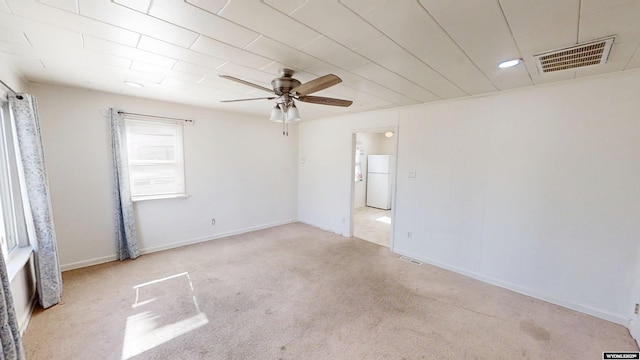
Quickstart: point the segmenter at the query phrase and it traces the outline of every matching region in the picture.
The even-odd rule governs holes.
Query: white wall
[[[115,259],[115,240],[113,234],[111,154],[107,111],[111,107],[130,112],[191,119],[195,119],[195,125],[184,127],[184,145],[187,198],[144,201],[135,204],[141,252],[154,251],[289,222],[295,221],[297,210],[297,128],[292,126],[288,137],[282,136],[279,126],[264,119],[249,116],[73,88],[35,84],[29,90],[38,97],[45,157],[50,186],[62,270],[85,266]],[[211,219],[216,218],[216,225],[212,226]]]
[[[511,91],[494,95],[421,105],[398,110],[398,175],[395,206],[393,250],[489,282],[622,324],[632,318],[633,306],[640,292],[634,278],[638,275],[638,242],[640,231],[640,104],[640,71]],[[301,196],[300,212],[305,222],[330,229],[342,229],[337,218],[349,210],[343,199],[350,186],[340,181],[347,176],[348,163],[330,161],[348,152],[351,116],[301,124],[300,144],[312,143],[324,176],[333,179],[331,183],[309,183],[313,179],[302,166],[299,187],[302,193],[313,190],[324,196]],[[315,137],[315,133],[334,133],[334,141],[323,146]],[[322,207],[319,213],[304,212],[316,206]],[[407,178],[410,170],[416,170],[417,178]]]

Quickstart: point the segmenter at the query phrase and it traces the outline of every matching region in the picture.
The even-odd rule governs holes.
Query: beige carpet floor
[[[377,244],[389,248],[390,244],[391,212],[391,210],[384,210],[366,206],[354,208],[354,236]]]
[[[386,248],[355,238],[346,238],[295,222],[287,225],[143,256],[134,261],[114,262],[64,273],[64,291],[62,303],[44,311],[36,309],[24,337],[28,359],[601,359],[604,350],[637,350],[637,346],[624,327],[490,285],[428,265],[418,265],[402,260]]]

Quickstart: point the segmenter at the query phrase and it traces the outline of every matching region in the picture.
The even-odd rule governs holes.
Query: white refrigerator
[[[391,208],[391,190],[390,171],[391,155],[369,155],[367,159],[367,180],[366,205],[368,206],[387,210]]]

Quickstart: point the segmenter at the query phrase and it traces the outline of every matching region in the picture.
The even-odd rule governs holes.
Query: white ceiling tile
[[[579,0],[567,0],[559,2],[552,0],[542,0],[534,2],[524,2],[517,0],[500,0],[506,18],[518,46],[522,52],[526,66],[534,83],[538,84],[573,79],[575,75],[573,71],[569,71],[540,75],[533,62],[532,55],[576,44],[578,40]]]
[[[411,54],[385,36],[378,39],[354,50],[374,62],[399,75],[429,91],[441,98],[453,98],[468,95],[453,83],[435,71]],[[492,87],[485,87],[483,91],[495,91],[496,89]],[[459,71],[464,72],[467,68],[461,67]]]
[[[361,14],[371,10],[387,2],[387,0],[341,0],[341,3],[351,9],[356,13]]]
[[[3,24],[7,22],[15,23],[28,25],[29,23],[38,22],[97,37],[129,46],[135,46],[139,38],[139,34],[122,28],[65,11],[38,3],[31,0],[7,0],[7,3],[13,13],[20,15],[17,17],[6,14],[8,18],[1,19],[4,13],[0,13],[0,18]]]
[[[151,84],[160,84],[165,77],[163,74],[155,73],[143,72],[132,70],[128,70],[124,72],[125,77],[124,81],[129,81],[136,82],[140,83],[144,85]]]
[[[40,2],[46,5],[52,6],[60,9],[63,10],[74,13],[78,14],[78,4],[76,0],[37,0]]]
[[[548,0],[531,1],[511,0],[500,0],[504,13],[519,47],[526,54],[535,54],[575,44],[578,38],[579,0],[566,0],[562,1]]]
[[[204,36],[200,36],[191,47],[192,50],[215,57],[215,58],[222,59],[246,66],[256,68],[260,68],[269,64],[272,60],[235,47],[219,41]]]
[[[582,69],[576,73],[580,76],[588,76],[624,70],[636,52],[640,43],[640,28],[637,24],[640,17],[640,2],[615,1],[610,3],[611,8],[602,9],[602,4],[592,1],[582,1],[583,14],[580,20],[580,42],[590,41],[610,35],[616,35],[610,55],[606,64]]]
[[[199,83],[199,85],[210,88],[219,90],[221,98],[226,99],[248,98],[257,97],[269,96],[269,93],[262,91],[225,79],[217,77],[208,77]]]
[[[29,45],[24,36],[22,31],[16,29],[10,28],[3,26],[4,24],[0,26],[0,42],[6,43],[10,43],[18,45]]]
[[[308,0],[264,0],[264,2],[275,9],[280,11],[285,14],[289,14],[304,4]]]
[[[184,72],[176,71],[172,69],[168,69],[161,67],[144,63],[138,62],[133,62],[130,69],[138,72],[143,73],[150,74],[156,76],[162,76],[165,80],[169,78],[174,80],[179,81],[186,83],[195,84],[199,81],[202,80],[203,76],[189,74]]]
[[[309,0],[305,4],[294,11],[291,16],[304,24],[321,33],[327,37],[349,48],[356,47],[380,37],[382,34],[357,15],[336,0]]]
[[[184,28],[207,36],[213,38],[218,38],[231,45],[242,48],[258,37],[259,34],[246,28],[236,24],[228,20],[180,0],[154,0],[149,11],[150,15]]]
[[[132,60],[127,58],[110,55],[108,54],[98,53],[91,51],[82,50],[77,56],[82,57],[84,64],[96,64],[99,66],[104,65],[108,66],[121,68],[126,69],[131,67]]]
[[[188,48],[199,35],[194,32],[164,21],[148,16],[147,15],[123,6],[109,2],[90,0],[78,0],[80,5],[80,11],[82,15],[104,22],[108,23],[155,38],[181,46]]]
[[[181,79],[172,77],[165,77],[160,84],[162,88],[169,92],[174,92],[177,90],[186,90],[192,94],[195,94],[190,91],[193,87],[196,82],[192,81],[185,81]]]
[[[130,59],[160,66],[170,68],[176,63],[176,59],[170,58],[134,48],[128,47],[120,44],[97,38],[89,36],[84,36],[84,47],[89,50],[105,53],[115,56],[122,57]]]
[[[322,36],[307,44],[301,47],[300,50],[323,61],[346,70],[351,70],[362,66],[370,62],[368,59],[326,37]]]
[[[225,5],[232,2],[225,0],[184,0],[188,3],[192,5],[200,8],[211,13],[216,14],[225,7]]]
[[[64,51],[69,48],[82,48],[83,43],[83,39],[80,33],[46,25],[39,25],[29,27],[24,33],[30,44],[36,49],[46,49],[56,51]]]
[[[530,86],[532,83],[527,67],[523,64],[515,67],[504,69],[499,68],[495,63],[493,72],[490,68],[487,72],[493,83],[501,90],[505,90],[523,87],[526,86]],[[504,59],[511,59],[514,57],[504,57]],[[534,68],[533,71],[537,71]]]
[[[178,61],[173,67],[173,70],[189,74],[202,76],[203,77],[217,77],[219,73],[217,70],[186,62],[182,61]]]
[[[266,37],[262,36],[245,48],[246,50],[277,62],[284,64],[288,67],[300,69],[304,69],[317,63],[320,60],[308,55],[301,51],[290,47],[286,45]]]
[[[375,79],[375,81],[391,89],[419,102],[427,102],[441,99],[439,97],[431,92],[388,70],[374,63],[370,63],[353,71],[364,78]]]
[[[317,38],[320,34],[306,26],[258,0],[254,0],[246,1],[230,1],[219,14],[221,16],[240,25],[244,26],[251,29],[279,42],[294,48],[297,48]]]
[[[79,71],[83,71],[85,69],[85,65],[81,59],[76,57],[68,58],[58,57],[52,56],[42,60],[45,66],[48,70],[52,72],[65,73],[70,73]]]
[[[0,11],[5,12],[9,12],[9,8],[4,0],[0,0]]]
[[[115,3],[143,13],[147,13],[151,4],[151,0],[110,0]]]
[[[160,55],[166,56],[199,65],[214,69],[226,62],[226,60],[213,57],[202,53],[187,49],[159,40],[143,36],[142,36],[138,44],[137,48],[143,50]]]
[[[597,0],[581,0],[581,16],[588,16],[605,12],[613,11],[618,12],[619,8],[624,8],[628,6],[638,6],[638,0],[609,0],[605,1]]]
[[[319,64],[316,66],[305,70],[318,76],[332,73],[338,76],[343,80],[342,85],[346,87],[361,91],[369,95],[385,99],[397,105],[403,106],[416,104],[418,101],[412,99],[398,92],[392,90],[369,79],[353,73],[345,71],[327,64]]]
[[[253,83],[259,85],[263,86],[267,88],[271,88],[271,82],[274,78],[279,76],[277,73],[273,74],[229,62],[217,68],[219,74],[230,75]]]
[[[443,96],[447,98],[456,97],[460,90],[467,94],[474,94],[497,90],[489,80],[475,65],[442,28],[418,2],[402,1],[398,2],[387,2],[380,6],[374,8],[362,15],[369,22],[385,33],[388,37],[414,55],[433,70],[437,74],[433,76],[438,82],[434,87],[443,87],[443,93],[452,94]],[[413,30],[407,32],[407,27]]]
[[[640,68],[640,46],[636,51],[632,58],[630,60],[625,70],[637,69]]]
[[[64,62],[71,63],[78,67],[78,70],[84,69],[90,66],[96,67],[103,66],[114,68],[127,69],[131,66],[131,60],[124,58],[77,48],[70,48],[63,51],[54,52],[49,50],[39,51],[34,50],[35,56],[40,59],[46,64],[53,63],[51,62],[59,63]]]
[[[479,1],[463,2],[447,2],[432,0],[419,0],[439,24],[444,28],[449,36],[457,43],[484,74],[498,89],[502,90],[531,85],[531,80],[525,66],[505,71],[496,67],[500,61],[508,59],[521,58],[522,56],[513,38],[498,2],[485,2]]]
[[[583,15],[580,20],[580,38],[577,40],[581,43],[606,37],[613,35],[617,35],[616,42],[623,42],[630,40],[636,43],[640,34],[640,29],[637,25],[640,14],[640,2],[636,2],[626,6],[621,6],[594,14]]]

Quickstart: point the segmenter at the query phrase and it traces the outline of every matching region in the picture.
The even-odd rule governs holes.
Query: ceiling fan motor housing
[[[281,77],[272,80],[271,84],[276,95],[281,96],[287,94],[289,94],[292,89],[302,84],[296,79],[292,78],[294,71],[290,69],[281,69],[280,71]]]

